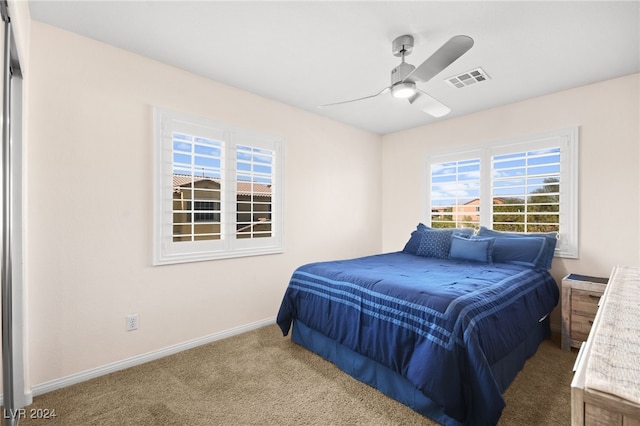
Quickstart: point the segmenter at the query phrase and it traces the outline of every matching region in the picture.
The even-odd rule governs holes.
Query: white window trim
[[[269,254],[284,252],[284,139],[273,136],[159,108],[154,108],[154,198],[153,265],[160,265]],[[225,141],[225,147],[223,153],[224,169],[222,179],[222,197],[227,200],[227,208],[222,210],[223,220],[223,238],[219,240],[180,242],[174,242],[172,229],[173,223],[172,191],[173,185],[173,156],[172,131],[180,131],[192,134],[196,128],[198,135]],[[247,145],[274,151],[275,155],[271,206],[272,228],[272,237],[239,239],[235,238],[236,204],[236,145]]]
[[[529,151],[553,146],[561,148],[561,195],[562,205],[560,215],[560,233],[555,252],[556,257],[577,259],[579,255],[579,214],[578,210],[579,202],[579,127],[571,127],[539,134],[506,140],[489,142],[447,151],[427,154],[423,176],[422,194],[426,194],[422,215],[426,224],[431,225],[431,196],[430,192],[431,164],[475,158],[479,158],[481,162],[480,210],[486,212],[492,212],[491,193],[491,156],[520,151]],[[480,225],[491,228],[491,214],[480,215]]]

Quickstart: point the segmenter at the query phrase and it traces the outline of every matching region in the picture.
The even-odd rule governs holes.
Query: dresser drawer
[[[594,318],[598,308],[598,303],[603,292],[598,292],[574,289],[571,293],[571,314],[574,315],[583,315],[582,316]]]

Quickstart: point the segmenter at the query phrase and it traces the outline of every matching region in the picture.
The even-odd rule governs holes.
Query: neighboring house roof
[[[494,197],[493,199],[494,203],[492,204],[504,204],[506,201],[501,197]],[[469,201],[465,203],[462,204],[465,205],[479,204],[480,201],[479,198],[475,198],[475,199]]]
[[[241,195],[252,195],[262,197],[271,197],[271,186],[255,182],[239,181],[237,183],[237,193]],[[211,181],[220,184],[220,179],[174,174],[173,177],[173,187],[185,187],[191,185],[191,182],[195,183],[203,181]]]

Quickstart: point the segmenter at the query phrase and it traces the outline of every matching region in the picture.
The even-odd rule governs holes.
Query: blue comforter
[[[506,264],[487,264],[429,258],[398,252],[347,260],[313,263],[299,267],[293,274],[279,310],[277,321],[284,335],[288,334],[292,321],[299,320],[306,325],[358,353],[372,359],[402,375],[430,399],[443,407],[446,414],[461,423],[474,424],[496,424],[504,407],[503,386],[493,377],[492,366],[509,355],[556,305],[559,297],[558,286],[548,272],[538,272],[522,266]]]

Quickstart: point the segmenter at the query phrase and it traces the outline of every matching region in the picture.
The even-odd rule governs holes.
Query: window
[[[560,195],[559,191],[560,175],[560,147],[492,156],[492,224],[494,230],[517,232],[559,232]]]
[[[155,109],[155,148],[156,152],[154,236],[154,264],[163,264],[283,252],[283,186],[282,181],[283,159],[283,141],[279,138],[163,110]]]
[[[431,164],[431,223],[433,227],[444,228],[472,227],[476,229],[479,225],[480,175],[480,158],[465,159],[462,155],[463,159]]]
[[[272,232],[271,217],[272,203],[271,199],[272,177],[272,171],[274,160],[272,151],[248,146],[238,146],[237,153],[237,167],[236,178],[238,185],[237,200],[236,229],[238,238],[259,238],[270,237]]]
[[[430,208],[429,219],[431,226],[436,228],[485,226],[498,231],[521,232],[558,232],[559,238],[556,250],[556,256],[574,258],[578,257],[578,128],[571,128],[503,143],[479,146],[469,151],[430,156],[428,162],[429,184],[427,194],[427,204]]]

